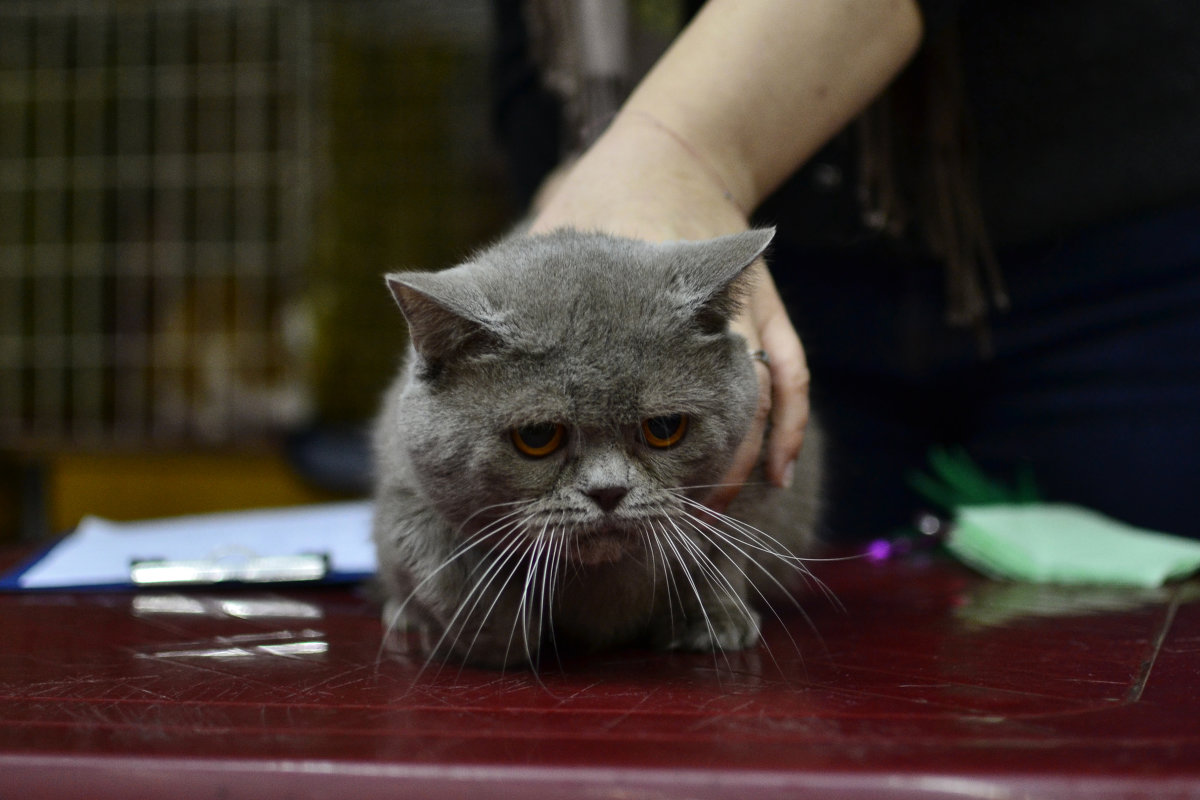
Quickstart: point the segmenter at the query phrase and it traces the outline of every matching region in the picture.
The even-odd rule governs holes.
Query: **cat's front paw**
[[[759,641],[761,628],[761,616],[752,610],[740,610],[733,613],[691,620],[679,628],[673,629],[663,643],[664,649],[700,652],[741,650],[752,646]]]

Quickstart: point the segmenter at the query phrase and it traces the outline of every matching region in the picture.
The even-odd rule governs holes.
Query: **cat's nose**
[[[586,490],[584,494],[593,500],[600,509],[607,513],[612,511],[628,493],[628,488],[623,486],[603,486]]]

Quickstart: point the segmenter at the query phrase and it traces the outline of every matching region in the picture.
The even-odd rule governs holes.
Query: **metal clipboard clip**
[[[263,556],[248,548],[237,547],[215,551],[208,558],[184,560],[156,559],[135,559],[130,562],[130,581],[137,586],[154,586],[209,585],[219,583],[272,583],[320,581],[330,573],[330,561],[327,553],[312,553]]]

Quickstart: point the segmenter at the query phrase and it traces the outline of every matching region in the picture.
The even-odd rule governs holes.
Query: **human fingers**
[[[744,318],[738,321],[739,326],[752,325],[750,340],[759,342],[770,370],[770,433],[764,465],[767,479],[780,488],[790,486],[793,477],[794,463],[800,451],[809,415],[809,388],[810,376],[803,347],[766,265],[760,263]]]
[[[810,412],[809,395],[810,375],[802,344],[785,312],[781,313],[766,321],[761,332],[763,349],[769,358],[771,393],[771,431],[767,447],[766,462],[766,477],[778,487],[787,488],[792,482],[795,462],[801,449]]]
[[[724,511],[737,495],[750,476],[761,457],[763,442],[771,409],[771,380],[770,373],[763,361],[755,360],[755,369],[759,387],[757,408],[749,430],[736,450],[729,468],[707,501],[707,505],[717,511]]]

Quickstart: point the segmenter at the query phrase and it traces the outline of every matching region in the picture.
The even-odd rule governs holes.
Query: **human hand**
[[[800,451],[809,415],[809,372],[803,348],[766,266],[761,261],[751,268],[755,273],[753,290],[743,310],[730,326],[745,338],[750,353],[763,352],[766,359],[754,359],[759,382],[759,404],[751,429],[735,453],[732,463],[720,485],[708,501],[709,506],[720,512],[734,499],[762,457],[764,437],[769,423],[770,427],[764,467],[767,479],[776,486],[786,488],[791,485],[795,461]]]

